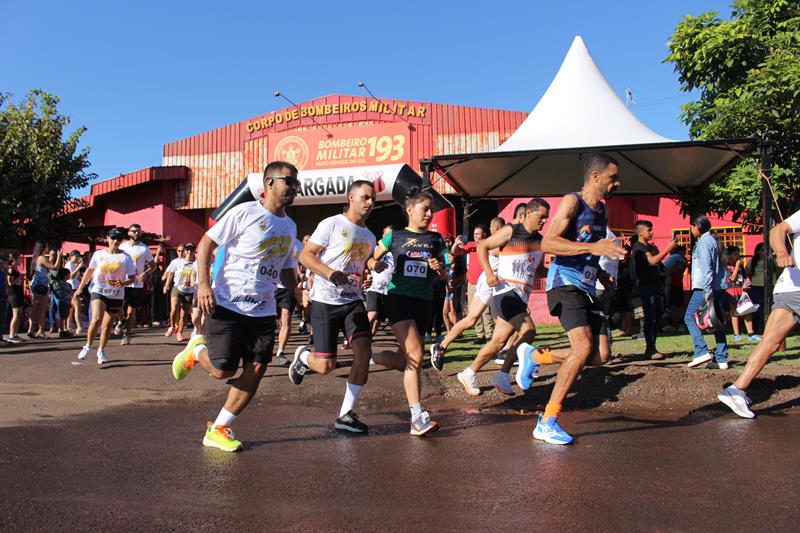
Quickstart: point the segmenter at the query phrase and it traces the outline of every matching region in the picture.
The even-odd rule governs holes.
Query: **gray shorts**
[[[779,308],[787,310],[794,314],[795,321],[800,324],[800,291],[792,291],[794,292],[776,293],[773,294],[773,305],[772,310],[779,309]]]

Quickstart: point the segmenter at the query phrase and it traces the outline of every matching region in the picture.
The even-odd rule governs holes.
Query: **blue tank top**
[[[595,285],[599,268],[599,256],[587,254],[574,256],[556,256],[548,269],[546,284],[546,290],[564,286],[574,286],[593,297],[596,293]],[[580,203],[577,215],[564,234],[564,238],[576,242],[596,242],[606,237],[607,227],[607,217],[605,204],[599,204],[597,210],[592,209],[583,199],[579,193],[574,192]]]

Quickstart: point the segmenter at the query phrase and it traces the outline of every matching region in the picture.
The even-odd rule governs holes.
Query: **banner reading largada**
[[[409,131],[407,124],[386,124],[346,127],[337,128],[329,127],[332,136],[322,129],[303,130],[269,135],[269,144],[271,148],[272,160],[282,160],[292,163],[301,171],[305,170],[410,163]]]

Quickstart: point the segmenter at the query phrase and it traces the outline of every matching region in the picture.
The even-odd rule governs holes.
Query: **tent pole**
[[[765,138],[759,144],[759,150],[761,162],[761,170],[763,174],[761,178],[762,190],[762,211],[763,233],[765,256],[764,287],[764,305],[763,314],[765,323],[772,305],[773,271],[772,253],[769,238],[769,234],[773,224],[772,215],[772,203],[773,199],[767,178],[771,177],[771,171],[773,144],[770,140]]]
[[[463,196],[462,199],[463,212],[462,223],[462,230],[461,234],[465,245],[468,240],[469,232],[470,208],[470,200],[468,196]]]

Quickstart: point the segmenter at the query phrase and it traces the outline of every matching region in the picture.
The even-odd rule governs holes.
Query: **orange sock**
[[[556,418],[558,417],[561,411],[562,406],[559,404],[548,403],[545,408],[543,416],[543,421],[551,417]]]
[[[537,364],[553,364],[553,359],[551,351],[547,348],[537,348],[534,352],[534,358]]]

